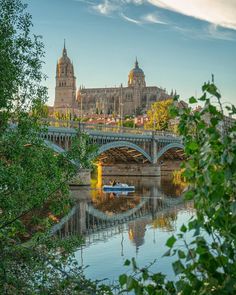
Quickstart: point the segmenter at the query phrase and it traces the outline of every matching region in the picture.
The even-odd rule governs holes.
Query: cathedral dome
[[[139,67],[137,59],[136,58],[135,67],[131,70],[129,75],[137,75],[135,74],[141,75],[139,74],[143,75],[144,75],[144,74],[143,70]]]
[[[145,86],[145,76],[143,71],[139,66],[137,59],[136,57],[135,66],[129,73],[128,80],[128,86],[134,86],[136,84],[140,85]]]

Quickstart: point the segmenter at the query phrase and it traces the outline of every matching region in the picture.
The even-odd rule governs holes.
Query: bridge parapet
[[[127,127],[115,126],[104,124],[92,124],[83,122],[68,120],[59,120],[52,118],[48,119],[44,119],[43,122],[45,122],[47,126],[58,127],[62,127],[70,129],[78,129],[82,131],[97,131],[107,133],[117,133],[136,134],[152,136],[173,137],[175,138],[179,136],[170,131],[157,131],[149,130],[142,128],[131,128]]]

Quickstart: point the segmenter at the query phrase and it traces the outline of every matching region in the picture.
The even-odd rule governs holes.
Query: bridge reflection
[[[136,192],[126,196],[117,196],[113,194],[106,194],[98,189],[87,191],[87,197],[79,198],[78,202],[69,215],[54,227],[54,232],[61,237],[73,235],[80,235],[84,236],[85,243],[88,244],[101,240],[106,240],[125,231],[128,232],[130,241],[138,247],[144,243],[145,229],[147,225],[151,225],[155,228],[160,227],[164,230],[169,231],[174,230],[177,212],[181,207],[186,206],[183,202],[181,197],[176,195],[177,191],[179,195],[179,188],[172,186],[172,190],[170,195],[165,195],[165,186],[161,186],[161,182],[160,178],[147,178],[143,177],[137,178],[128,177],[129,184],[135,184]],[[165,185],[170,186],[168,180],[165,180]],[[103,178],[103,184],[109,179]],[[121,176],[118,181],[123,181]],[[81,191],[77,194],[81,195]]]

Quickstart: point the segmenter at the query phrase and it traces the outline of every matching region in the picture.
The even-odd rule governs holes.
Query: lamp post
[[[81,120],[82,122],[83,112],[83,95],[81,92],[80,97],[80,112]]]
[[[103,104],[104,108],[103,106],[104,116],[104,128],[106,124],[106,109],[107,105],[106,107],[107,102],[106,87],[105,88],[104,103]]]
[[[120,94],[119,109],[120,125],[121,129],[123,126],[123,104],[124,106],[123,101],[123,86],[121,83],[120,90]]]
[[[123,108],[124,104],[123,103],[119,104],[121,105],[121,122],[120,123],[122,129],[123,127]]]

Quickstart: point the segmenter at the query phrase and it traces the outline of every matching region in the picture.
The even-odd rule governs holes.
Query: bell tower
[[[74,112],[76,105],[76,78],[74,75],[74,68],[72,63],[70,59],[67,54],[67,48],[66,50],[65,40],[64,43],[64,47],[62,53],[62,57],[58,60],[56,68],[56,85],[55,90],[54,111],[57,112],[66,114],[67,113],[74,114]]]

